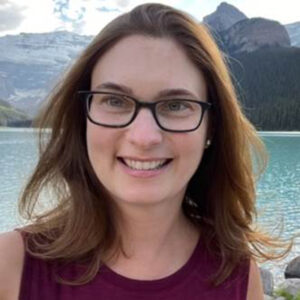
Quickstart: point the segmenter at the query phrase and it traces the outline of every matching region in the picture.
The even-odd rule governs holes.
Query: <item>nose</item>
[[[159,144],[162,142],[162,131],[157,124],[150,110],[146,108],[141,108],[137,115],[135,119],[128,128],[127,135],[129,142],[140,148],[147,149]]]

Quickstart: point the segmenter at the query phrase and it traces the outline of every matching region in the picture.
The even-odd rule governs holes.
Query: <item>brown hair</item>
[[[72,261],[89,258],[87,272],[75,283],[79,284],[91,280],[98,271],[102,260],[122,251],[122,242],[112,216],[112,203],[91,167],[86,148],[86,120],[83,104],[76,91],[89,89],[92,69],[96,61],[118,41],[126,36],[137,34],[160,38],[171,38],[181,46],[189,58],[203,73],[207,82],[209,100],[215,106],[212,115],[213,139],[212,145],[206,150],[201,163],[189,184],[186,199],[182,205],[185,214],[194,223],[201,228],[202,236],[209,250],[221,259],[221,265],[214,279],[214,284],[219,284],[229,276],[237,264],[244,260],[252,257],[267,259],[283,257],[287,250],[280,254],[268,251],[283,246],[280,242],[261,233],[252,227],[253,219],[256,215],[255,206],[255,192],[254,163],[258,175],[267,163],[263,144],[258,137],[254,128],[244,116],[238,103],[224,59],[205,26],[198,23],[181,11],[159,4],[145,4],[134,8],[131,12],[121,15],[110,23],[97,35],[51,94],[48,104],[40,118],[40,158],[36,168],[22,196],[19,207],[21,215],[33,223],[25,229],[33,234],[26,247],[31,253],[44,259],[60,259],[66,261]],[[51,196],[55,196],[56,203],[44,213],[37,209],[41,193],[45,188],[49,188]],[[44,128],[52,128],[51,132],[45,132]]]

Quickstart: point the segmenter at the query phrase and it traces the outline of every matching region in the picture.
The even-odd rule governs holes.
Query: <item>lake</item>
[[[257,208],[259,212],[258,222],[264,229],[275,233],[279,231],[283,223],[283,229],[282,236],[287,238],[300,232],[300,132],[295,132],[277,133],[265,132],[260,134],[267,146],[270,158],[269,164],[267,170],[258,183],[257,190]],[[0,134],[0,232],[2,232],[13,229],[21,223],[17,215],[17,201],[21,191],[29,175],[35,166],[37,159],[37,143],[35,138],[36,134],[32,129],[11,129],[1,128]],[[271,269],[277,280],[282,278],[283,270],[287,261],[300,254],[300,236],[295,241],[295,245],[288,258],[278,263],[264,263],[264,267]]]

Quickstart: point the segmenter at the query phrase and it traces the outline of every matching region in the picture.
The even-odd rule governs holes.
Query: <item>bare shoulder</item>
[[[262,282],[258,265],[257,264],[254,260],[251,260],[250,265],[249,275],[248,284],[247,300],[262,300],[264,299],[264,295]]]
[[[0,299],[17,299],[23,266],[24,254],[24,245],[22,237],[20,233],[16,231],[9,232],[0,234]]]

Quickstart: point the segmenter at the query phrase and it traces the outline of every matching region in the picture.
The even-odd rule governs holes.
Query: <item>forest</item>
[[[230,68],[233,81],[236,88],[239,100],[245,113],[252,123],[256,126],[257,130],[274,131],[300,131],[300,48],[293,47],[283,48],[278,47],[276,48],[262,49],[249,53],[241,53],[233,56],[229,56],[228,63]]]

